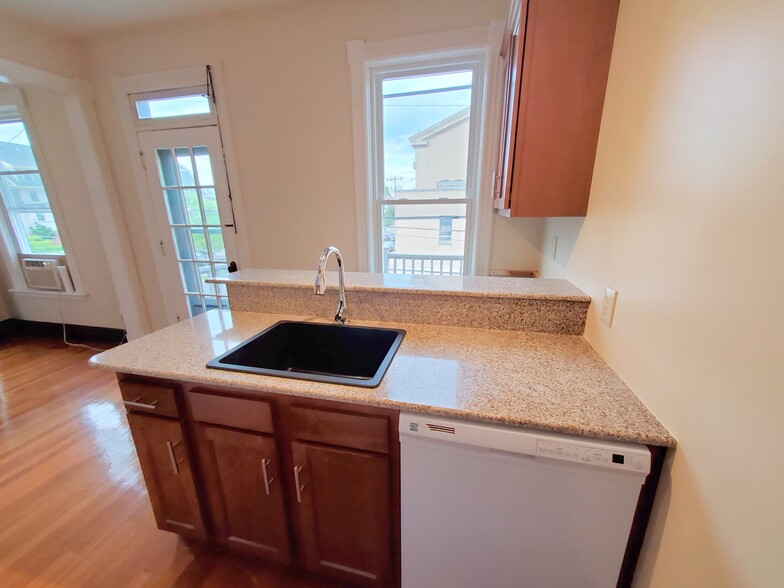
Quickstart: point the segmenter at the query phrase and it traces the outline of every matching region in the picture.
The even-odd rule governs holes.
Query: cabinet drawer
[[[129,380],[121,380],[119,384],[124,404],[128,412],[141,412],[170,417],[178,417],[179,413],[176,405],[173,387],[160,386]]]
[[[272,414],[269,403],[265,401],[228,397],[194,391],[186,393],[192,417],[196,421],[267,433],[274,433],[274,428]]]
[[[292,406],[290,410],[290,425],[292,436],[297,439],[318,442],[380,453],[389,453],[389,419],[384,416],[375,416],[346,413]]]

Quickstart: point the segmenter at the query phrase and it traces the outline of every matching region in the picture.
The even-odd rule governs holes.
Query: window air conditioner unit
[[[29,288],[36,290],[61,291],[66,291],[66,286],[63,280],[63,274],[60,267],[61,263],[58,259],[27,257],[21,258],[21,265],[25,279]],[[70,278],[67,273],[67,267],[63,266],[66,275],[70,281]]]

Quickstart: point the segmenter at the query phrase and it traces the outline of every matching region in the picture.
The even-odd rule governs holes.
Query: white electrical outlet
[[[608,287],[606,287],[600,317],[603,322],[610,327],[612,326],[613,317],[617,298],[617,291]]]

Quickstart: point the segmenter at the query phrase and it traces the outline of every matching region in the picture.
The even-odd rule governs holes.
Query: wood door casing
[[[294,468],[300,468],[298,475],[300,485],[297,522],[297,538],[303,564],[308,570],[365,586],[385,586],[389,584],[391,563],[390,488],[389,458],[383,455],[297,441],[291,443]]]
[[[196,437],[204,484],[209,502],[215,540],[227,547],[256,555],[284,564],[290,562],[290,546],[279,457],[274,437],[198,423],[196,427]]]
[[[206,532],[194,482],[189,453],[182,426],[179,421],[141,414],[129,414],[127,416],[155,517],[159,528],[193,538],[206,540]]]

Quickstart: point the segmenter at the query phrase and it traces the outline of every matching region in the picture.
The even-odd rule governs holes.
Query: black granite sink
[[[281,321],[206,364],[210,368],[273,376],[364,387],[375,387],[379,385],[405,334],[403,330],[289,321]]]

